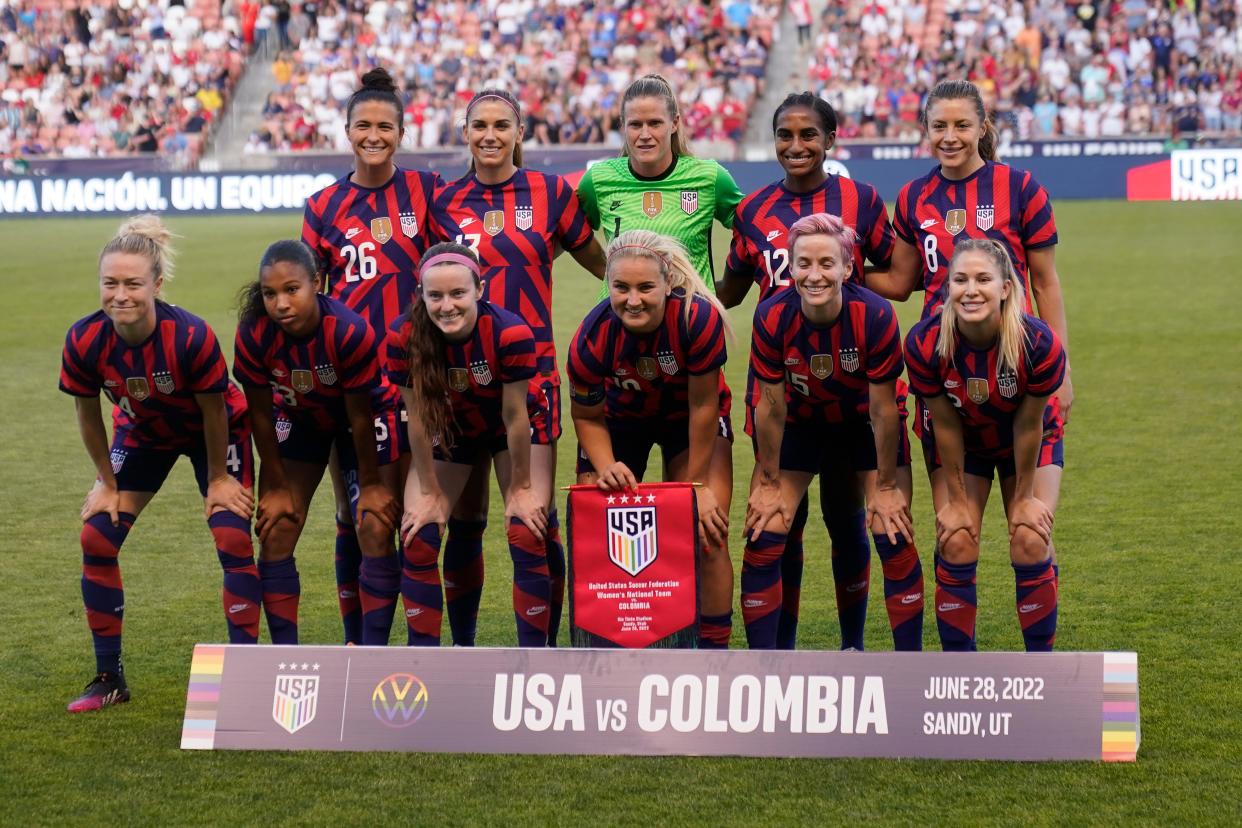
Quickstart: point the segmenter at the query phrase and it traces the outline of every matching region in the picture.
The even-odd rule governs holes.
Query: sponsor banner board
[[[697,583],[698,533],[694,487],[687,483],[651,483],[626,492],[605,492],[594,486],[571,486],[568,499],[570,613],[571,637],[576,646],[611,646],[633,648],[656,646],[692,646],[697,637],[698,605]]]
[[[739,651],[198,645],[194,650],[181,746],[185,749],[388,751],[535,754],[675,755],[1135,761],[1140,740],[1136,653],[865,653],[809,651]]]

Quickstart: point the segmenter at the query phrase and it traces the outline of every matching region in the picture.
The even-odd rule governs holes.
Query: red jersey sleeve
[[[896,314],[891,305],[884,300],[868,303],[866,319],[867,331],[867,358],[866,373],[869,381],[876,384],[889,382],[898,378],[905,368],[901,345],[901,336]]]
[[[912,329],[906,339],[905,348],[905,358],[910,389],[918,396],[926,398],[935,397],[945,393],[940,377],[939,359],[936,349],[939,332],[939,325],[930,325],[926,323],[935,321],[932,317],[918,324]]]
[[[568,251],[576,251],[587,245],[593,236],[593,231],[576,193],[563,178],[556,176],[555,181],[555,193],[559,217],[556,228],[556,235],[562,247]]]
[[[187,367],[186,376],[189,381],[189,390],[193,393],[223,393],[228,387],[228,377],[227,366],[214,331],[206,323],[192,327],[184,355]]]
[[[915,232],[911,224],[911,216],[908,215],[909,193],[913,182],[909,182],[902,187],[895,203],[892,224],[893,231],[897,237],[912,245],[916,244]]]
[[[1028,249],[1035,249],[1058,244],[1058,236],[1050,199],[1046,190],[1036,182],[1030,172],[1023,172],[1019,201],[1021,213],[1021,235],[1023,246]]]
[[[322,324],[336,323],[331,325],[336,365],[342,389],[352,392],[369,390],[381,384],[379,360],[375,358],[376,351],[375,334],[370,325],[360,318],[343,323],[339,318],[325,316]]]
[[[687,337],[684,341],[688,342],[687,355],[687,371],[693,375],[700,375],[710,373],[720,368],[727,359],[723,320],[715,306],[701,297],[695,297],[691,307],[690,318],[686,323]]]
[[[242,387],[265,387],[269,385],[264,359],[265,345],[259,341],[258,328],[264,324],[262,320],[239,323],[235,336],[233,376]]]
[[[603,343],[598,335],[599,331],[591,331],[587,329],[588,318],[575,334],[570,346],[567,363],[567,371],[570,382],[570,399],[580,405],[593,407],[602,404],[606,398],[605,377],[606,370],[602,360],[604,350]],[[606,331],[606,325],[600,328]]]
[[[412,332],[412,323],[402,316],[387,331],[385,339],[385,349],[384,368],[386,376],[391,384],[401,387],[411,388],[409,353],[409,343]]]
[[[783,347],[781,335],[784,303],[765,303],[760,304],[756,311],[752,331],[751,369],[759,381],[770,384],[778,384],[784,382]]]
[[[503,383],[529,380],[536,375],[535,342],[531,329],[526,324],[514,324],[502,328],[498,326],[496,351],[499,364],[499,380]]]
[[[84,326],[78,323],[68,330],[62,354],[62,365],[59,384],[60,390],[73,396],[86,397],[97,397],[102,389],[102,381],[97,367],[89,357],[91,350],[102,330],[102,326],[98,325]]]
[[[1026,392],[1033,396],[1048,396],[1055,392],[1063,382],[1067,360],[1062,346],[1057,337],[1045,323],[1033,317],[1026,317],[1029,339],[1027,358],[1029,372],[1027,382]]]

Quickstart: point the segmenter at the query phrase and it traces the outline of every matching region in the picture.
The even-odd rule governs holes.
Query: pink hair
[[[856,233],[837,216],[827,213],[818,213],[802,217],[793,224],[789,231],[787,247],[792,255],[798,240],[806,236],[825,235],[836,238],[840,247],[842,261],[853,262]]]

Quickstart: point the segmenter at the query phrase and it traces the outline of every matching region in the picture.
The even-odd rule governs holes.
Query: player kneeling
[[[581,450],[578,465],[579,483],[594,482],[606,490],[631,488],[643,479],[652,446],[660,445],[664,459],[664,480],[701,482],[697,495],[702,537],[700,648],[726,648],[731,632],[732,565],[727,550],[728,512],[732,486],[730,395],[720,370],[726,359],[727,314],[697,274],[679,242],[651,231],[635,230],[618,235],[608,247],[606,283],[610,295],[589,313],[573,338],[568,361],[573,418]]]
[[[1056,632],[1058,588],[1052,557],[1052,530],[1063,464],[1062,423],[1056,399],[1048,400],[1064,380],[1066,353],[1046,322],[1022,312],[1025,302],[1022,285],[1003,246],[991,239],[958,241],[950,262],[948,296],[941,312],[922,321],[911,330],[905,342],[911,389],[924,403],[931,419],[923,424],[923,447],[931,468],[940,470],[932,478],[939,550],[936,566],[936,603],[939,632],[944,650],[975,650],[976,580],[981,521],[995,471],[999,473],[1003,501],[1008,518],[1010,555],[1016,577],[1017,611],[1027,651],[1051,651]]]
[[[788,235],[794,290],[779,292],[759,305],[754,321],[751,365],[760,387],[754,420],[758,454],[747,511],[746,542],[742,575],[742,602],[748,642],[752,649],[775,649],[782,596],[781,559],[793,516],[810,483],[829,455],[846,457],[855,471],[855,500],[866,500],[868,521],[884,570],[886,604],[896,650],[921,650],[923,594],[922,572],[913,538],[908,474],[898,486],[897,466],[911,463],[897,408],[896,382],[903,369],[900,332],[890,303],[847,279],[853,266],[854,232],[833,215],[821,213],[795,221]]]
[[[551,485],[550,445],[531,443],[549,432],[540,418],[549,416],[546,406],[528,402],[527,387],[536,374],[535,339],[530,327],[518,315],[484,300],[479,263],[468,246],[445,242],[429,248],[420,265],[418,293],[406,317],[396,322],[388,331],[386,369],[390,380],[400,388],[408,410],[412,461],[406,488],[402,533],[404,560],[401,583],[410,645],[439,646],[444,600],[438,562],[442,535],[449,516],[469,482],[474,465],[491,457],[504,496],[508,543],[513,563],[513,607],[519,646],[542,647],[548,645],[551,585],[545,546]]]

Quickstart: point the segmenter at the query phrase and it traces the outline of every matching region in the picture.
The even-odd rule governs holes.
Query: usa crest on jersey
[[[976,209],[976,215],[975,222],[978,229],[984,231],[991,229],[994,223],[994,209],[991,204],[986,206],[978,206]]]
[[[155,372],[153,375],[154,384],[157,390],[162,394],[169,395],[175,390],[175,386],[173,378],[170,372]]]
[[[945,216],[945,228],[950,234],[955,236],[964,230],[966,225],[966,210],[962,208],[956,208],[948,211]]]
[[[656,541],[656,507],[652,506],[607,508],[607,519],[609,559],[629,575],[635,576],[656,560],[658,552]]]
[[[681,191],[680,196],[682,210],[688,215],[692,215],[697,211],[699,204],[699,193],[696,191]]]
[[[840,350],[839,355],[840,365],[844,371],[852,373],[858,371],[860,362],[858,348],[846,348]]]
[[[652,380],[657,376],[658,370],[656,360],[651,357],[645,356],[638,358],[636,365],[637,371],[640,377],[647,380]]]
[[[314,378],[311,370],[301,369],[294,369],[291,373],[290,383],[292,388],[299,393],[308,393],[314,388]]]
[[[124,450],[115,449],[110,452],[110,462],[114,474],[119,474],[124,464],[127,454]]]
[[[487,361],[479,361],[471,364],[471,371],[477,384],[481,386],[485,386],[491,383],[493,378]]]
[[[671,375],[675,375],[679,368],[675,355],[671,352],[662,352],[657,355],[660,368],[667,374]]]
[[[390,217],[379,217],[371,220],[370,225],[371,234],[377,243],[383,244],[392,238],[393,232],[392,223]]]
[[[520,206],[515,208],[515,224],[517,228],[522,231],[530,230],[533,225],[533,207],[529,206]]]
[[[977,404],[983,404],[989,399],[990,393],[987,379],[983,378],[972,378],[967,378],[967,394],[970,400]]]
[[[662,211],[662,193],[657,191],[647,191],[642,194],[642,208],[644,213],[650,218],[656,218]]]
[[[418,226],[416,214],[411,212],[400,214],[400,224],[403,234],[410,238],[416,236],[418,232]]]
[[[491,210],[486,212],[483,218],[483,226],[485,231],[491,236],[495,236],[503,230],[504,226],[504,214],[502,210]]]
[[[146,377],[130,377],[126,379],[126,392],[128,396],[140,402],[146,400],[150,395],[150,391]]]
[[[292,422],[284,417],[279,417],[275,423],[275,427],[278,443],[282,443],[286,441],[291,434],[292,426]]]
[[[331,386],[337,382],[337,376],[334,367],[331,363],[316,366],[316,372],[321,382],[326,386]]]
[[[998,390],[1003,397],[1010,398],[1014,397],[1017,393],[1017,379],[1016,374],[1011,371],[999,374],[997,378]]]
[[[812,373],[819,379],[824,379],[831,375],[833,368],[833,359],[831,354],[816,354],[811,357],[809,365]]]
[[[448,374],[449,385],[452,390],[460,393],[466,391],[469,386],[469,372],[464,368],[458,368],[454,367],[449,369]]]

